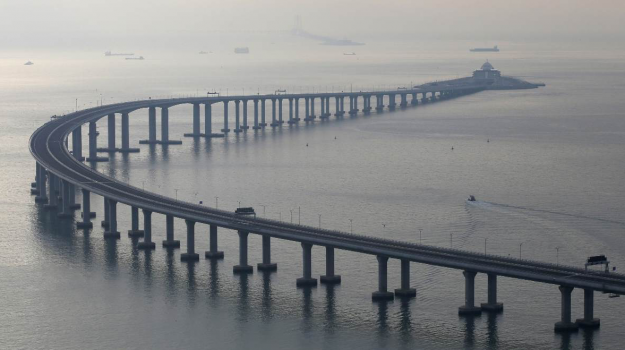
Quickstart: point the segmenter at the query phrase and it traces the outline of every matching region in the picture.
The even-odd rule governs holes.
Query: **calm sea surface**
[[[214,44],[213,54],[197,55],[200,48],[182,52],[143,51],[146,61],[130,61],[96,52],[2,52],[0,60],[0,348],[57,349],[168,349],[172,348],[255,349],[620,349],[623,342],[624,299],[595,294],[595,315],[602,320],[601,330],[564,336],[554,334],[553,325],[560,316],[560,294],[556,286],[499,278],[499,298],[506,308],[501,315],[459,319],[456,308],[464,303],[464,281],[461,271],[413,263],[410,280],[418,292],[416,299],[377,305],[369,300],[378,283],[375,257],[337,250],[336,269],[344,278],[341,286],[298,290],[294,280],[301,275],[301,247],[296,243],[274,240],[272,250],[279,272],[269,275],[233,276],[232,267],[238,260],[238,239],[234,231],[220,230],[219,243],[226,259],[215,263],[205,260],[189,265],[179,262],[180,250],[169,252],[159,246],[165,231],[165,217],[153,215],[155,252],[140,252],[125,234],[130,225],[130,208],[118,206],[121,241],[104,241],[99,225],[87,234],[39,207],[29,193],[36,166],[28,150],[28,136],[52,115],[96,105],[140,98],[206,94],[210,89],[226,94],[265,93],[284,88],[290,92],[356,90],[389,88],[468,75],[487,59],[505,74],[548,85],[536,90],[486,92],[416,108],[341,120],[206,140],[182,138],[191,128],[191,106],[170,108],[170,137],[185,142],[179,146],[141,146],[140,154],[114,155],[109,163],[96,164],[99,171],[145,189],[192,202],[233,210],[239,204],[254,207],[261,216],[362,234],[418,242],[426,244],[552,262],[582,266],[588,255],[605,254],[619,271],[625,269],[625,53],[621,51],[591,51],[513,43],[498,54],[470,54],[466,43],[392,45],[375,43],[356,48],[357,56],[343,56],[344,48],[323,47],[309,42],[282,39],[250,43],[250,55],[233,55],[231,46]],[[147,137],[147,110],[131,113],[131,143]],[[196,250],[208,250],[208,226],[196,227]],[[313,274],[324,273],[324,248],[313,248]],[[261,261],[260,237],[250,236],[250,263]],[[389,288],[399,287],[399,261],[389,261]],[[583,317],[582,291],[573,291],[573,317]],[[477,275],[476,302],[486,301],[486,277]],[[221,106],[213,106],[214,129],[221,129]],[[103,199],[93,195],[92,206],[101,221]],[[176,234],[185,246],[184,222],[176,220]],[[100,144],[106,143],[106,119],[99,122]],[[475,205],[464,202],[469,193],[479,198]],[[22,66],[27,59],[35,62],[34,66]]]

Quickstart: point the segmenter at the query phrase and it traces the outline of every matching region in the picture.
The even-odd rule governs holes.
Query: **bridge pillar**
[[[263,128],[267,126],[266,119],[266,99],[262,99],[261,102],[261,122],[260,126]]]
[[[428,98],[426,97],[427,93],[427,92],[423,92],[422,95],[422,100],[421,98],[422,103],[426,103],[428,102]]]
[[[83,208],[82,217],[82,221],[76,223],[77,228],[81,228],[88,229],[94,227],[91,221],[90,202],[90,193],[87,189],[82,189],[82,210]]]
[[[401,259],[401,289],[395,289],[395,295],[399,297],[408,297],[406,298],[416,297],[416,289],[410,287],[410,260]]]
[[[276,112],[277,114],[276,107],[276,99],[271,99],[272,105],[272,121],[270,125],[270,126],[275,128],[276,126],[277,128],[278,124],[276,120]]]
[[[353,108],[356,113],[355,114],[359,111],[358,106],[358,100],[359,96],[357,95],[355,95],[354,98],[354,108]]]
[[[305,99],[305,116],[304,121],[306,121],[307,122],[311,120],[310,117],[310,100],[307,96]]]
[[[480,314],[482,309],[480,307],[476,307],[474,304],[475,297],[474,296],[474,283],[475,277],[477,273],[473,271],[464,270],[463,274],[465,277],[465,305],[459,308],[459,315],[471,315]]]
[[[299,103],[299,98],[295,98],[295,111],[294,122],[296,122],[296,123],[300,121],[299,114],[299,107],[300,101]]]
[[[407,106],[407,94],[400,94],[401,98],[400,107],[402,108],[406,108]]]
[[[311,109],[310,120],[312,121],[316,118],[315,111],[315,97],[311,97],[311,101],[310,105]]]
[[[82,155],[82,125],[75,128],[72,132],[72,152],[74,157],[79,161],[83,161],[84,159]]]
[[[354,98],[353,96],[349,96],[350,102],[350,109],[348,113],[349,115],[353,115],[357,113],[354,110]]]
[[[44,204],[44,208],[47,209],[57,209],[58,203],[57,189],[58,187],[57,178],[53,173],[49,172],[47,172],[48,176],[49,186],[49,191],[48,189],[49,195],[49,199],[47,204]]]
[[[591,289],[584,289],[584,318],[579,319],[575,320],[579,327],[586,328],[596,328],[600,327],[600,319],[594,317],[594,291]]]
[[[228,105],[229,101],[228,100],[224,100],[223,102],[224,106],[224,124],[223,122],[224,127],[220,130],[225,134],[226,134],[231,131],[230,130],[228,127]]]
[[[150,250],[155,249],[155,244],[152,240],[152,228],[151,223],[152,211],[143,208],[144,228],[144,240],[136,245],[138,249],[146,250]]]
[[[394,300],[394,293],[387,291],[387,263],[389,258],[385,256],[377,256],[379,273],[378,280],[378,291],[372,293],[372,301]]]
[[[198,103],[193,103],[193,109],[192,120],[193,128],[192,133],[185,133],[184,136],[187,137],[200,137],[205,136],[200,131],[200,104]]]
[[[312,261],[311,256],[312,248],[312,244],[306,243],[301,243],[303,251],[303,277],[297,279],[295,284],[299,287],[309,287],[317,285],[317,279],[312,277]]]
[[[242,129],[245,131],[249,129],[248,122],[248,100],[242,100],[243,116],[243,121],[241,129]]]
[[[98,135],[96,121],[89,122],[89,156],[86,160],[90,162],[109,161],[107,157],[99,157],[97,154],[98,149],[97,148],[97,137]]]
[[[180,246],[180,241],[174,239],[174,219],[173,215],[166,215],[166,240],[162,240],[162,246],[168,248],[179,248]]]
[[[326,105],[325,109],[326,115],[326,117],[330,117],[331,116],[330,109],[330,96],[326,97],[326,102],[325,100]]]
[[[70,198],[70,183],[65,180],[61,180],[61,197],[62,199],[60,205],[61,203],[61,211],[56,215],[60,218],[69,218],[73,217],[73,213],[71,212],[69,207],[70,201],[69,196]]]
[[[559,289],[561,293],[561,321],[556,323],[555,322],[554,331],[557,332],[564,332],[577,331],[579,326],[575,323],[571,322],[571,295],[574,288],[567,286],[560,286]]]
[[[46,176],[47,172],[45,168],[38,163],[36,163],[37,176],[36,177],[38,194],[35,198],[35,201],[39,203],[45,203],[48,201],[46,185]]]
[[[271,263],[271,237],[267,235],[262,235],[262,263],[257,263],[257,269],[260,271],[277,271],[277,263]]]
[[[341,275],[335,275],[334,256],[334,247],[326,246],[326,274],[321,276],[320,277],[320,283],[325,284],[341,284]]]
[[[284,123],[283,118],[283,99],[279,98],[281,99],[278,99],[278,105],[279,103],[278,112],[278,122],[280,125]]]
[[[337,96],[335,96],[335,112],[334,116],[339,117],[340,115],[340,98]]]
[[[76,203],[76,189],[75,185],[70,183],[69,186],[69,203],[68,203],[70,211],[71,210],[75,210],[80,209],[81,205]]]
[[[320,97],[320,119],[323,120],[325,119],[325,99],[324,97]]]
[[[109,211],[107,221],[108,219],[108,229],[104,233],[104,238],[120,239],[120,233],[117,229],[117,201],[108,198],[108,203]]]
[[[165,144],[182,144],[182,141],[176,140],[170,140],[169,137],[169,124],[168,122],[169,118],[168,107],[162,107],[161,110],[161,136],[162,134],[161,141],[158,143]]]
[[[148,110],[148,139],[146,140],[140,140],[139,143],[142,144],[154,144],[158,143],[157,139],[156,138],[156,108],[154,107],[149,107]]]
[[[218,251],[218,242],[217,231],[218,227],[215,225],[210,225],[209,241],[209,251],[204,252],[207,259],[212,259],[216,260],[224,258],[224,251]]]
[[[503,304],[497,302],[497,274],[488,274],[488,302],[480,304],[483,311],[496,312],[503,312]]]
[[[261,129],[260,125],[259,127],[258,114],[258,102],[260,102],[256,99],[254,99],[254,124],[253,129],[256,130]]]
[[[384,107],[383,103],[383,95],[376,95],[376,111],[380,112],[383,111]]]
[[[417,93],[414,93],[412,94],[411,105],[415,106],[419,104],[418,103]]]
[[[103,202],[104,214],[103,219],[101,222],[101,227],[106,228],[108,228],[109,224],[109,210],[108,199],[105,197],[103,197]]]
[[[139,229],[139,210],[137,207],[133,206],[131,208],[131,229],[127,232],[129,237],[143,237],[144,235],[144,231]]]
[[[243,274],[253,273],[253,267],[248,264],[248,238],[249,232],[238,230],[239,240],[239,254],[240,252],[239,265],[233,266],[233,272],[236,274],[242,273]]]
[[[388,106],[389,110],[394,110],[396,106],[395,95],[396,94],[389,94],[389,104]]]
[[[233,131],[236,133],[238,133],[242,131],[240,127],[240,103],[239,99],[234,101],[235,105],[235,128]]]
[[[436,102],[437,100],[436,93],[434,90],[431,94],[431,98],[430,99],[432,102]]]
[[[293,106],[293,98],[289,98],[289,117],[288,124],[291,125],[295,123],[294,119]]]
[[[121,127],[122,147],[117,151],[124,153],[138,152],[141,151],[137,148],[130,148],[129,143],[129,137],[130,139],[129,130],[129,112],[123,112],[121,119]]]
[[[195,221],[185,220],[187,228],[187,252],[180,255],[181,261],[192,262],[199,261],[199,254],[195,253],[195,239],[194,235]]]
[[[108,147],[104,148],[98,148],[97,151],[102,152],[107,152],[111,153],[117,151],[116,146],[116,134],[115,117],[115,113],[110,113],[112,114],[109,114],[107,119],[108,139]]]

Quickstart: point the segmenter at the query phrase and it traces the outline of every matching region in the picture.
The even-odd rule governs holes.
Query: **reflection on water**
[[[335,327],[335,316],[336,318],[335,311],[335,288],[340,288],[336,285],[332,284],[328,284],[325,288],[326,290],[326,294],[325,317],[325,324],[324,324],[326,332],[330,333],[330,334],[334,333]]]
[[[263,320],[268,321],[273,318],[272,311],[272,302],[273,304],[272,294],[271,277],[274,273],[271,271],[262,271],[262,283],[263,287],[262,292],[262,296],[261,311]]]
[[[487,341],[489,349],[498,349],[499,346],[498,341],[497,323],[497,319],[501,313],[493,312],[487,312]]]
[[[475,342],[475,319],[480,315],[465,315],[460,319],[464,321],[464,342],[465,348],[470,349],[474,348]]]
[[[400,298],[400,327],[399,327],[402,337],[402,341],[406,344],[410,343],[412,339],[412,334],[413,330],[411,316],[411,304],[413,304],[414,298]]]

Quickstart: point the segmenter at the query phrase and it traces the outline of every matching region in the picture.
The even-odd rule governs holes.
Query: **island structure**
[[[414,88],[421,88],[435,86],[474,86],[483,88],[485,90],[505,90],[528,89],[533,89],[546,85],[543,83],[532,83],[513,77],[503,76],[499,70],[495,69],[493,65],[487,61],[481,67],[481,68],[474,71],[471,77],[468,77],[437,82],[433,82],[418,86]]]

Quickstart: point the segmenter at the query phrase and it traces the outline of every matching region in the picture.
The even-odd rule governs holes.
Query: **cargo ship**
[[[501,51],[499,50],[497,45],[493,46],[495,47],[489,48],[476,48],[470,49],[470,52],[497,52]]]
[[[132,56],[135,54],[133,53],[113,53],[109,50],[104,53],[105,56]]]
[[[234,51],[237,54],[248,54],[249,52],[249,48],[247,47],[237,47],[239,48],[235,48]]]

